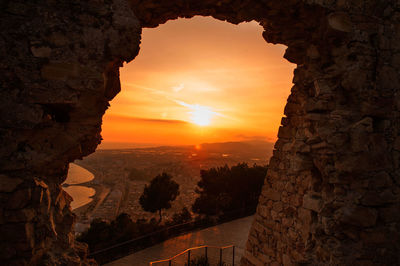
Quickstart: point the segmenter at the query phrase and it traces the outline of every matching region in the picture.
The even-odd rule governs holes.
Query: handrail
[[[158,230],[139,236],[138,237],[121,242],[93,252],[91,252],[87,255],[90,257],[121,246],[126,244],[131,243],[144,238],[155,235],[159,233],[163,232],[186,225],[190,224],[194,224],[199,222],[195,220],[191,220],[191,221],[174,225],[162,228]],[[247,209],[246,209],[240,208],[242,209],[238,209],[224,213],[227,214],[237,213],[240,211],[247,211]]]
[[[153,265],[153,263],[158,263],[170,261],[179,256],[189,251],[194,250],[200,249],[203,248],[217,248],[222,250],[225,249],[230,248],[234,248],[234,245],[224,246],[220,247],[218,246],[214,246],[204,245],[202,246],[194,247],[187,249],[180,253],[172,257],[166,259],[155,261],[150,262],[150,265]]]
[[[241,209],[232,210],[227,212],[217,220],[213,220],[203,219],[197,220],[197,219],[182,223],[163,227],[155,231],[139,236],[135,238],[126,240],[122,242],[116,243],[110,246],[90,252],[88,255],[89,258],[94,258],[100,263],[106,263],[121,257],[126,256],[139,250],[143,248],[134,246],[141,243],[146,239],[150,239],[154,236],[156,237],[169,231],[172,230],[172,234],[166,233],[168,234],[168,238],[179,235],[183,233],[195,230],[201,229],[206,227],[213,226],[229,221],[233,220],[233,217],[239,218],[244,217],[243,214],[252,215],[252,212],[250,213],[251,208],[239,208]],[[240,214],[238,217],[231,215]],[[144,247],[148,247],[148,244],[144,244]],[[151,240],[152,246],[155,242]],[[126,247],[128,249],[122,249],[122,247]],[[163,237],[159,239],[165,240]],[[161,241],[156,240],[156,243]]]
[[[138,236],[140,237],[135,238],[122,242],[116,244],[100,250],[94,252],[89,254],[89,256],[93,256],[95,255],[112,249],[138,240],[146,238],[146,237],[155,235],[158,233],[162,232],[185,225],[190,224],[195,222],[196,221],[192,221],[184,223],[183,223],[163,228],[156,231],[151,232],[144,235]]]
[[[172,260],[181,255],[186,253],[187,252],[191,250],[194,250],[204,248],[216,248],[223,249],[232,248],[235,246],[233,245],[226,246],[224,247],[212,246],[204,245],[206,246],[201,246],[185,249],[187,250],[180,252],[182,253],[177,254],[174,256],[167,259],[162,260],[158,260],[150,262],[150,265],[153,265],[153,263],[158,263]]]

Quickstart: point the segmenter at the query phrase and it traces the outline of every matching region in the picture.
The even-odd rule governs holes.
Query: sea
[[[73,198],[71,205],[72,210],[76,209],[85,205],[89,203],[93,200],[92,198],[96,193],[95,189],[81,185],[78,185],[83,183],[88,182],[94,179],[94,175],[86,169],[76,164],[70,163],[67,178],[63,184],[67,184],[69,185],[62,188]]]

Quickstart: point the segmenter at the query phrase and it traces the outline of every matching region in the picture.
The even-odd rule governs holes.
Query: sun
[[[214,111],[211,107],[199,105],[200,104],[189,104],[183,101],[177,100],[172,100],[178,104],[187,108],[191,111],[187,112],[190,116],[190,122],[199,126],[207,126],[211,124],[211,121],[214,116],[224,116],[224,115]]]
[[[191,115],[190,120],[191,118],[191,122],[197,125],[202,126],[206,126],[210,125],[212,117],[214,116],[214,112],[210,110],[210,108],[203,106],[198,105],[194,105],[191,112],[189,112]]]

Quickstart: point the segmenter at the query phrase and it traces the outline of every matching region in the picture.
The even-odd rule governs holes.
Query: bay
[[[67,178],[63,184],[67,184],[70,185],[62,188],[73,198],[71,205],[72,210],[83,206],[89,203],[93,200],[92,198],[96,192],[94,188],[84,186],[76,185],[77,184],[88,182],[94,179],[94,175],[86,169],[73,163],[71,163],[69,167]]]

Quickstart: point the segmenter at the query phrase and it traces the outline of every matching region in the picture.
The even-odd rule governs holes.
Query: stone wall
[[[108,102],[120,91],[118,70],[123,61],[131,61],[138,52],[141,30],[138,22],[125,1],[94,0],[90,1],[67,0],[45,1],[24,1],[14,0],[0,2],[0,81],[2,102],[0,108],[0,264],[8,265],[67,265],[92,264],[85,259],[86,247],[74,241],[73,225],[75,218],[70,208],[71,197],[62,190],[60,185],[66,178],[68,163],[93,152],[102,139],[100,135],[102,116],[107,108]]]
[[[300,264],[323,265],[399,265],[400,195],[400,102],[399,83],[400,45],[399,18],[400,2],[393,0],[178,0],[93,0],[87,1],[69,0],[25,1],[1,1],[0,75],[2,103],[0,107],[0,235],[0,260],[10,265],[37,264],[91,264],[85,257],[85,247],[73,242],[73,216],[69,206],[71,199],[59,186],[66,177],[68,163],[93,152],[100,141],[101,119],[111,99],[120,91],[118,67],[138,54],[141,27],[154,27],[171,19],[206,14],[236,24],[243,21],[257,20],[265,29],[263,36],[267,42],[288,45],[284,58],[298,65],[294,75],[292,93],[289,98],[259,205],[242,261],[243,265],[293,265]]]
[[[400,265],[400,214],[399,121],[399,56],[399,16],[398,7],[389,1],[353,1],[341,1],[313,1],[324,3],[332,11],[327,11],[318,30],[314,31],[310,39],[302,43],[304,54],[295,49],[286,53],[286,58],[298,64],[294,74],[292,93],[288,99],[273,156],[248,241],[246,254],[242,260],[242,265]],[[266,41],[281,42],[276,36],[267,30]]]

